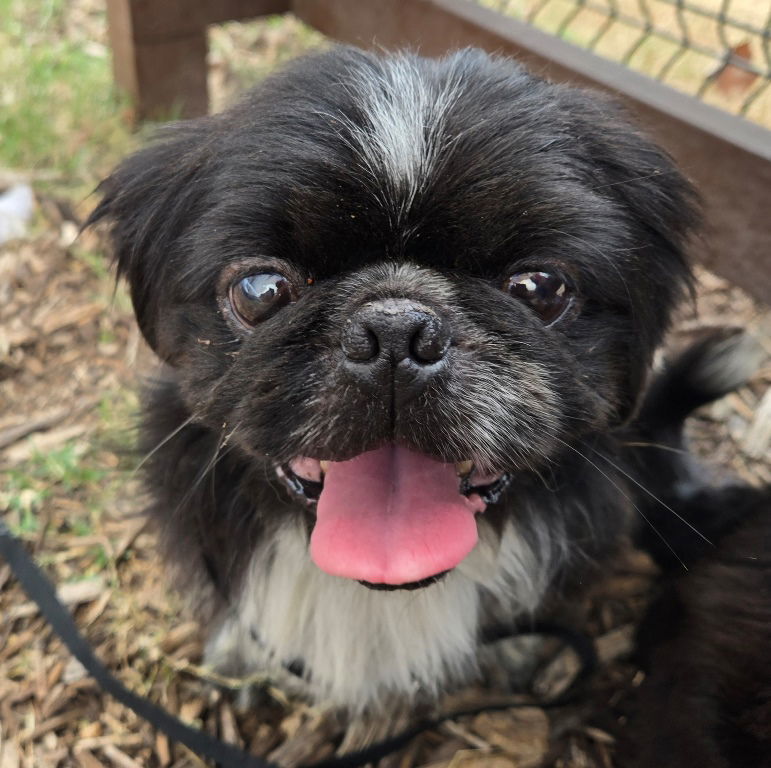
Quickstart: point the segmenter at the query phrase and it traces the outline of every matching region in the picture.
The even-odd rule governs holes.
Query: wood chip
[[[91,578],[71,583],[61,584],[57,590],[57,595],[63,604],[70,607],[90,602],[97,599],[102,593],[105,586],[105,582],[103,576],[96,576]],[[6,615],[11,619],[27,618],[38,614],[39,608],[35,602],[27,602],[10,607]]]
[[[87,715],[88,711],[88,707],[76,707],[46,720],[31,731],[26,733],[22,733],[19,737],[20,743],[25,743],[39,739],[42,735],[61,728]]]
[[[31,627],[18,634],[11,634],[5,643],[4,647],[0,647],[0,662],[9,657],[14,655],[19,649],[25,647],[34,640],[38,633],[38,629]],[[10,614],[8,612],[4,619]]]
[[[0,768],[20,768],[22,756],[16,745],[10,739],[6,738],[0,741]]]
[[[82,739],[93,738],[102,735],[102,724],[98,721],[85,724],[81,727],[79,734]]]
[[[197,721],[203,710],[205,702],[201,698],[196,698],[183,703],[180,709],[179,716],[182,721],[189,724],[193,724]]]
[[[596,587],[591,591],[592,598],[607,599],[623,599],[634,596],[647,594],[650,590],[651,586],[651,578],[646,575],[628,574],[630,575],[617,575],[599,582]]]
[[[223,700],[220,709],[220,738],[227,743],[240,747],[243,745],[238,729],[232,708],[227,700]]]
[[[730,404],[733,410],[735,411],[747,422],[751,421],[754,416],[754,411],[750,406],[746,404],[744,400],[738,392],[734,392],[725,396],[724,401]]]
[[[89,751],[84,749],[74,751],[73,755],[79,767],[80,768],[104,768],[104,764],[99,760]]]
[[[5,455],[9,462],[19,464],[27,461],[37,453],[47,453],[67,442],[85,434],[87,430],[86,424],[74,424],[56,430],[52,430],[39,434],[33,434],[20,443],[9,447],[5,451]]]
[[[155,753],[161,768],[165,768],[171,764],[172,758],[169,740],[167,736],[159,731],[157,731],[155,739]]]
[[[162,639],[160,643],[160,648],[163,653],[170,655],[174,653],[177,649],[195,639],[200,635],[200,625],[196,622],[190,621],[177,626],[171,629]]]
[[[631,623],[610,631],[596,639],[596,649],[599,661],[603,665],[608,664],[615,660],[628,655],[632,651],[633,645],[635,627]]]
[[[43,335],[47,336],[69,326],[84,324],[103,314],[107,306],[102,302],[93,302],[77,306],[69,306],[59,312],[49,308],[33,320],[33,325],[39,329]]]
[[[69,416],[72,412],[72,408],[57,408],[40,415],[35,419],[26,421],[23,423],[7,427],[0,429],[0,450],[4,449],[21,439],[35,432],[47,430],[59,423]]]
[[[280,727],[289,735],[285,742],[268,754],[268,760],[289,768],[303,763],[318,761],[335,750],[331,742],[340,732],[340,724],[332,712],[328,711],[298,712],[297,717],[286,718]]]
[[[262,723],[257,726],[256,731],[250,743],[249,748],[250,753],[263,756],[276,747],[280,741],[281,737],[280,733],[276,729],[265,723]]]
[[[107,589],[88,609],[81,622],[81,628],[84,629],[90,627],[102,614],[110,602],[113,594],[112,590]]]
[[[43,702],[49,689],[48,686],[46,664],[43,649],[42,639],[38,638],[35,642],[33,649],[34,678],[35,690],[35,698],[38,703]]]
[[[79,739],[75,743],[74,748],[75,752],[82,749],[91,751],[102,748],[106,745],[112,744],[127,747],[137,747],[142,745],[146,742],[144,738],[141,734],[129,733],[113,733],[102,736]]]
[[[756,411],[751,419],[750,427],[741,442],[744,449],[749,455],[755,458],[767,457],[771,451],[771,388],[769,388],[762,397]]]
[[[497,754],[490,755],[478,750],[460,750],[449,760],[431,763],[420,768],[518,768],[522,765],[508,756]]]
[[[50,689],[47,696],[40,707],[40,713],[42,717],[46,719],[56,714],[65,706],[66,706],[77,693],[76,691],[69,690],[67,686],[62,683],[58,683]]]
[[[53,664],[48,672],[47,683],[48,688],[50,689],[57,685],[61,679],[65,666],[65,662],[60,659]]]
[[[487,712],[476,716],[472,722],[472,729],[488,743],[500,749],[515,760],[518,768],[534,768],[540,764],[548,748],[549,726],[548,718],[543,710],[535,707],[524,707],[519,709],[500,712]]]
[[[69,685],[86,680],[89,676],[87,671],[81,662],[74,657],[70,657],[67,662],[63,674],[63,681]]]
[[[568,648],[564,648],[540,670],[533,681],[532,686],[534,693],[543,698],[556,698],[566,691],[579,673],[581,669],[581,663],[575,652]]]
[[[584,726],[583,731],[592,740],[601,744],[611,745],[615,743],[616,739],[610,734],[598,728],[590,726]]]
[[[114,547],[113,558],[118,561],[133,544],[137,538],[147,526],[148,520],[142,516],[137,518],[126,521],[125,526],[126,529],[123,534]]]
[[[0,169],[0,188],[4,189],[17,184],[26,183],[28,184],[35,181],[55,181],[63,178],[61,171],[52,169],[31,169],[17,170],[4,167]]]
[[[457,737],[472,747],[479,750],[489,751],[493,750],[491,744],[461,725],[452,721],[446,721],[441,725],[440,730],[444,731],[452,735]]]
[[[116,768],[143,768],[143,766],[113,744],[106,744],[102,749],[103,754],[111,761]]]

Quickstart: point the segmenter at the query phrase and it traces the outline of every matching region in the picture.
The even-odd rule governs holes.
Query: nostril
[[[426,316],[425,321],[421,323],[410,340],[410,357],[417,362],[423,364],[432,364],[441,360],[449,347],[450,338],[446,326],[438,317]]]
[[[430,308],[406,299],[384,299],[370,302],[357,310],[345,323],[341,336],[341,347],[348,361],[356,363],[398,365],[403,361],[413,366],[433,366],[444,358],[450,345],[451,333],[449,323]]]
[[[358,362],[366,362],[374,359],[378,356],[380,349],[377,337],[373,331],[360,322],[349,321],[342,335],[342,349],[348,359]]]

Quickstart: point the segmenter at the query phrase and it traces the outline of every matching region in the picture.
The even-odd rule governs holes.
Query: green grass
[[[126,104],[116,93],[113,83],[109,50],[83,33],[80,40],[67,31],[67,0],[0,0],[0,115],[0,167],[38,171],[61,177],[74,184],[93,184],[133,142],[126,118]]]
[[[132,473],[138,460],[135,454],[137,430],[137,414],[139,410],[139,395],[133,387],[127,387],[114,390],[105,394],[98,404],[98,410],[101,426],[96,438],[101,448],[114,453],[118,459],[118,468]]]
[[[41,532],[41,520],[51,519],[43,512],[56,507],[58,500],[66,500],[70,512],[63,518],[57,514],[55,526],[58,532],[78,537],[89,537],[100,532],[102,515],[125,486],[127,474],[103,463],[98,438],[95,445],[72,440],[58,448],[45,452],[35,452],[23,466],[6,470],[0,480],[0,511],[13,533],[24,538],[33,538]],[[101,544],[91,546],[82,562],[86,564],[83,570],[68,577],[68,581],[78,580],[111,570],[115,565],[109,554]],[[42,553],[38,559],[42,565],[50,565],[56,560],[55,555]],[[103,437],[111,435],[115,425],[104,423],[102,429]],[[111,410],[105,417],[113,421],[117,414]],[[73,507],[75,499],[80,502]]]
[[[100,481],[104,475],[104,471],[90,466],[82,461],[83,451],[79,449],[76,443],[70,442],[59,448],[46,453],[36,452],[33,456],[30,469],[32,476],[44,479],[47,483],[59,485],[63,490],[69,493],[89,486]]]
[[[48,452],[35,452],[22,468],[11,468],[5,472],[0,493],[0,508],[6,507],[12,514],[9,520],[12,530],[21,535],[35,533],[38,529],[37,513],[45,500],[57,494],[69,497],[78,492],[90,492],[93,488],[98,487],[105,476],[105,470],[97,467],[84,455],[84,451],[75,441]]]

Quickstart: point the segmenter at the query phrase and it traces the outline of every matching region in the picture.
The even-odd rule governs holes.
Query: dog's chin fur
[[[484,524],[480,544],[442,583],[414,592],[383,594],[362,588],[357,582],[325,574],[309,558],[306,530],[290,524],[280,529],[262,546],[273,549],[273,558],[260,549],[255,553],[245,587],[231,616],[225,620],[210,642],[206,654],[213,664],[236,672],[265,667],[280,675],[285,686],[297,687],[297,679],[289,669],[296,658],[311,672],[313,688],[322,699],[346,706],[353,702],[361,706],[389,700],[396,691],[418,697],[436,695],[445,684],[471,678],[477,671],[475,650],[480,616],[483,612],[481,587],[489,584],[491,596],[508,616],[537,608],[547,584],[532,580],[545,572],[535,561],[535,554],[510,523],[500,538]],[[259,642],[249,641],[250,633],[259,626]]]
[[[635,411],[653,353],[690,278],[684,251],[695,218],[692,190],[666,155],[630,126],[612,100],[535,79],[514,62],[468,49],[436,61],[411,55],[377,56],[350,49],[337,49],[295,63],[221,115],[171,126],[162,141],[130,157],[102,184],[103,199],[90,221],[110,220],[119,272],[128,279],[140,329],[167,366],[146,396],[142,450],[163,549],[192,605],[211,627],[207,656],[218,668],[237,674],[266,670],[294,689],[360,712],[391,696],[429,697],[477,673],[478,641],[485,625],[537,614],[551,595],[580,585],[629,530],[630,516],[619,430]],[[310,558],[308,544],[315,513],[276,476],[297,457],[342,461],[390,444],[446,462],[473,461],[478,472],[506,477],[509,486],[477,516],[480,539],[474,550],[439,582],[411,591],[380,591],[321,571]],[[451,330],[443,366],[419,392],[403,398],[397,385],[373,392],[346,368],[341,351],[343,328],[364,306],[408,299]],[[252,328],[240,324],[228,292],[235,276],[280,272],[292,286],[292,302]],[[530,271],[556,273],[575,293],[564,314],[545,322],[529,304],[504,290],[509,275]]]

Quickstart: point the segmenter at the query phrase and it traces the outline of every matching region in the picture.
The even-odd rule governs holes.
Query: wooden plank
[[[108,26],[108,35],[112,52],[113,71],[115,80],[119,88],[124,92],[136,103],[139,96],[139,91],[136,73],[136,55],[130,5],[129,0],[108,0],[106,5]]]
[[[166,41],[150,42],[137,42],[136,47],[136,62],[140,99],[138,106],[138,117],[164,120],[195,117],[205,115],[208,109],[207,66],[207,43],[206,28],[198,32]]]
[[[286,12],[290,9],[290,0],[161,0],[120,0],[129,7],[134,29],[134,37],[137,41],[156,42],[186,36],[197,32],[211,24]]]
[[[114,75],[119,88],[128,94],[136,106],[138,118],[192,117],[206,114],[208,105],[206,54],[207,50],[206,30],[209,24],[288,11],[290,0],[138,0],[107,0],[108,31],[112,50]]]
[[[459,47],[474,45],[492,51],[513,55],[526,63],[532,71],[549,79],[604,89],[622,95],[645,129],[665,146],[699,189],[705,204],[705,235],[694,248],[694,256],[715,272],[726,277],[767,303],[771,294],[771,217],[768,212],[771,195],[771,133],[763,128],[712,107],[635,72],[524,24],[465,0],[379,0],[370,3],[359,0],[293,0],[292,10],[304,21],[332,38],[369,48],[411,47],[426,55],[438,55]]]

